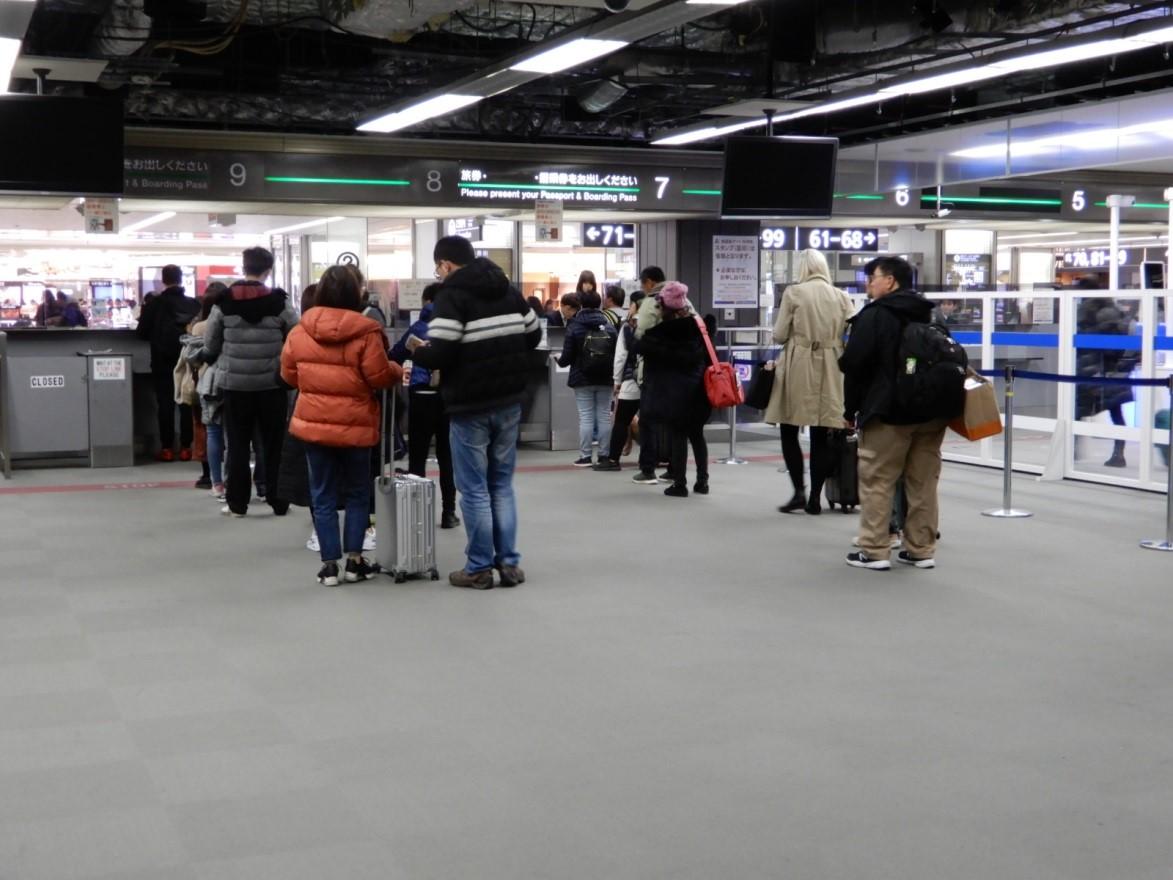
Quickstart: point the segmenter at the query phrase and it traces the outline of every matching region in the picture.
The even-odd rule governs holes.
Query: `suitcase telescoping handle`
[[[395,429],[395,403],[397,395],[397,387],[381,390],[382,399],[381,404],[382,422],[380,436],[380,464],[379,473],[376,481],[379,491],[384,494],[392,493],[394,483],[393,464],[393,449]]]

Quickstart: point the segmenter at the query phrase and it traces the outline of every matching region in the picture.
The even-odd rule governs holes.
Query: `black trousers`
[[[180,427],[180,447],[187,450],[192,446],[193,434],[192,407],[174,402],[174,390],[173,366],[151,364],[152,381],[156,399],[160,445],[161,449],[175,449],[175,421],[177,405],[179,409]]]
[[[228,462],[226,497],[229,508],[236,513],[246,513],[252,489],[249,470],[249,451],[254,429],[259,429],[266,473],[274,478],[266,483],[266,500],[276,511],[284,513],[289,503],[276,498],[276,475],[280,473],[280,462],[285,430],[287,393],[284,389],[276,388],[262,391],[225,391],[223,416]]]
[[[669,465],[675,486],[687,486],[687,458],[688,448],[691,443],[696,465],[697,482],[708,482],[708,455],[707,442],[704,436],[704,422],[689,426],[671,427],[669,438]]]
[[[817,498],[822,490],[829,467],[829,449],[828,445],[829,429],[825,427],[810,426],[810,459],[811,487],[808,498],[812,499]],[[786,424],[781,424],[780,429],[783,457],[796,494],[804,494],[804,462],[801,447],[798,440],[799,426]]]
[[[639,399],[628,400],[620,398],[616,403],[610,440],[609,459],[616,462],[620,460],[630,426],[633,419],[639,410],[640,403]],[[641,460],[642,458],[642,440],[641,442]]]
[[[436,445],[436,456],[438,461],[442,508],[442,512],[455,512],[456,496],[449,433],[449,422],[440,393],[419,388],[411,387],[409,391],[408,430],[408,473],[419,476],[426,476],[426,464],[430,445],[434,436]]]

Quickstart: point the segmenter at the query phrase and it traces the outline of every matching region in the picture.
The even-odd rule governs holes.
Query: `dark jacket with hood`
[[[171,286],[148,298],[143,306],[136,333],[142,339],[149,341],[152,355],[152,364],[157,367],[174,368],[181,349],[180,337],[186,332],[186,327],[200,313],[200,304],[196,299],[186,296],[184,286]]]
[[[407,330],[392,347],[389,354],[391,360],[402,365],[408,360],[412,360],[412,370],[409,383],[410,387],[425,388],[430,387],[431,375],[431,370],[419,364],[408,350],[406,344],[408,337],[413,335],[422,340],[428,340],[428,326],[434,312],[434,302],[428,302],[421,308],[418,319],[409,326]]]
[[[611,387],[611,365],[602,376],[602,381],[588,377],[579,364],[584,342],[589,331],[602,326],[611,335],[616,335],[615,328],[602,310],[583,308],[572,318],[567,326],[563,344],[563,349],[557,361],[559,366],[570,367],[568,386],[572,388],[595,386]]]
[[[707,350],[695,318],[687,315],[660,321],[635,340],[636,351],[642,359],[644,367],[640,403],[640,416],[649,422],[662,423],[681,429],[705,423],[712,411],[704,389],[703,376],[709,361]]]
[[[220,388],[230,391],[264,391],[283,387],[279,374],[281,353],[285,338],[298,321],[297,314],[289,307],[286,293],[279,288],[271,290],[259,281],[236,281],[230,289],[229,296],[212,309],[205,330],[205,340],[202,358],[207,362],[218,362]]]
[[[423,367],[442,370],[441,392],[447,411],[452,415],[487,412],[523,401],[531,361],[529,353],[541,340],[541,324],[520,293],[509,281],[499,267],[486,258],[476,258],[469,264],[454,271],[446,278],[436,296],[433,316],[428,326],[429,344],[415,349],[412,362]]]
[[[910,322],[929,323],[934,304],[913,291],[900,290],[871,301],[848,321],[850,336],[838,364],[845,375],[845,418],[862,428],[874,417],[891,424],[907,424],[916,422],[895,414],[894,398],[898,353],[904,324]]]
[[[1129,321],[1112,298],[1091,296],[1081,300],[1076,319],[1078,334],[1108,336],[1129,334]],[[1076,374],[1082,377],[1109,376],[1127,376],[1137,365],[1139,352],[1122,349],[1076,348]],[[1134,399],[1131,387],[1120,385],[1104,385],[1078,384],[1076,388],[1077,418],[1087,418],[1099,412],[1130,402]]]

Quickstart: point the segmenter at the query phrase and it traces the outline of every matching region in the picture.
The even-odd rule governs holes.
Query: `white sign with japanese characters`
[[[759,302],[758,295],[759,260],[757,236],[712,236],[712,284],[713,306],[719,308],[756,308]]]
[[[97,381],[124,381],[126,377],[126,359],[119,357],[95,357],[93,361],[93,378]]]
[[[561,200],[547,199],[537,199],[535,203],[535,240],[540,242],[547,241],[560,241],[563,221],[563,204]]]
[[[117,234],[119,230],[119,217],[116,200],[112,198],[87,197],[84,204],[84,213],[85,233],[90,234]]]

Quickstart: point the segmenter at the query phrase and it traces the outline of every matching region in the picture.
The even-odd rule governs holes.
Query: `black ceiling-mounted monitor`
[[[731,218],[760,218],[783,217],[825,218],[831,217],[838,146],[838,139],[809,137],[742,137],[726,139],[721,205],[721,216]]]
[[[78,195],[117,195],[123,193],[123,109],[121,101],[112,99],[21,95],[0,96],[0,165],[0,191],[56,193]]]

